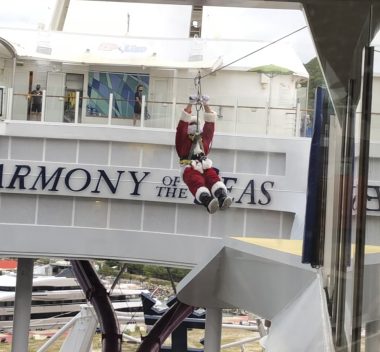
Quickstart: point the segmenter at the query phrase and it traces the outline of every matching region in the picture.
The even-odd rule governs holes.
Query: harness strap
[[[192,160],[186,159],[181,159],[180,161],[180,165],[183,166],[191,165]]]
[[[197,134],[193,135],[193,138],[191,138],[189,134],[189,138],[192,139],[192,140],[192,145],[189,152],[187,160],[188,159],[192,159],[193,157],[194,151],[196,147],[198,144],[199,143],[200,148],[203,154],[204,154],[204,148],[203,144],[202,137],[200,134]]]

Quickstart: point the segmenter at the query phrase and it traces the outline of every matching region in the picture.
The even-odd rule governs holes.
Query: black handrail
[[[120,333],[119,325],[109,296],[104,286],[89,261],[83,260],[72,260],[71,262],[74,272],[79,284],[86,296],[93,306],[97,315],[102,333],[102,352],[121,352],[122,335]]]

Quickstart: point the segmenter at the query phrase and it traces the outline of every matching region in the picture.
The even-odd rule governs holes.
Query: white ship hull
[[[65,323],[78,313],[81,305],[88,303],[83,292],[74,278],[47,276],[34,278],[33,285],[31,312],[31,321],[30,325],[32,329],[42,329],[59,326]],[[130,315],[142,314],[142,306],[140,294],[148,291],[139,288],[135,285],[123,284],[115,287],[110,296],[115,311],[132,313]],[[13,325],[16,277],[11,275],[4,275],[0,277],[0,329],[7,330],[12,329]]]

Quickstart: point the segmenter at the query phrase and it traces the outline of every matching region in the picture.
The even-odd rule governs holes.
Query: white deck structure
[[[193,61],[190,50],[200,40],[153,40],[95,37],[80,37],[57,32],[46,33],[3,29],[0,33],[16,48],[17,56],[14,73],[11,59],[5,59],[0,83],[9,88],[14,78],[13,90],[4,89],[4,120],[1,124],[1,226],[7,238],[2,249],[3,256],[18,252],[28,256],[99,257],[193,267],[218,241],[233,235],[302,238],[309,139],[300,137],[302,115],[297,94],[299,82],[307,79],[307,72],[289,47],[280,46],[272,47],[202,79],[202,90],[212,96],[212,104],[219,113],[211,156],[235,200],[233,207],[227,212],[209,216],[202,207],[193,206],[191,196],[179,177],[178,162],[173,144],[176,122],[189,94],[195,90],[193,81],[198,69],[204,74],[208,74],[218,59],[219,65],[261,47],[262,43],[213,41],[203,42],[202,61]],[[114,117],[112,110],[108,116],[91,116],[84,107],[89,98],[88,79],[91,72],[141,73],[150,77],[146,101],[152,118],[132,128],[130,116]],[[64,123],[64,90],[69,75],[74,73],[83,77],[83,100],[75,102],[75,117],[70,123]],[[33,121],[27,111],[29,72],[44,91],[41,121]],[[267,65],[281,66],[289,70],[286,74],[267,76],[261,73],[247,71]],[[112,53],[119,47],[140,48],[143,53]],[[42,34],[49,39],[50,51],[41,51],[39,40]],[[92,55],[79,58],[72,53],[85,52],[88,47]],[[157,54],[151,58],[152,46]],[[75,247],[67,238],[75,239]],[[136,67],[136,60],[144,64]],[[22,239],[28,232],[28,241]],[[57,96],[53,91],[62,91]]]
[[[191,268],[200,263],[232,236],[260,236],[273,238],[302,239],[308,157],[310,139],[299,135],[305,133],[307,113],[301,106],[305,101],[300,86],[308,77],[306,70],[290,48],[282,45],[261,50],[255,55],[210,75],[211,71],[226,64],[247,53],[256,51],[267,44],[254,42],[183,40],[160,40],[90,37],[76,37],[57,32],[23,31],[0,29],[0,35],[15,48],[15,58],[3,58],[3,69],[0,74],[0,84],[3,88],[3,119],[0,123],[0,229],[3,244],[0,255],[35,258],[50,256],[75,259],[105,258]],[[202,91],[212,96],[212,105],[218,114],[217,131],[210,155],[234,199],[234,204],[228,211],[210,216],[203,207],[194,205],[191,195],[180,179],[178,160],[174,147],[175,126],[189,94],[194,91],[194,79],[199,70],[203,76]],[[96,72],[143,75],[149,79],[144,98],[151,118],[142,120],[141,126],[132,127],[130,116],[115,116],[115,109],[109,108],[106,114],[91,114],[86,106],[94,99],[90,95],[90,79]],[[30,83],[40,84],[43,91],[41,116],[32,116],[28,110]],[[73,114],[67,115],[67,88],[75,74],[77,79],[72,98]],[[285,74],[265,74],[257,71],[264,67],[281,67]],[[120,102],[113,93],[103,99],[109,107]],[[118,48],[128,48],[122,54]]]
[[[278,246],[266,247],[261,244],[247,244],[248,236],[295,241],[301,239],[305,206],[308,153],[311,140],[301,137],[307,126],[307,112],[302,108],[299,88],[308,77],[301,65],[290,65],[284,48],[255,62],[248,60],[210,74],[214,69],[258,48],[257,43],[218,42],[197,40],[148,41],[140,38],[86,37],[86,45],[82,46],[63,32],[0,30],[5,46],[12,49],[1,61],[0,83],[3,87],[2,121],[0,125],[0,229],[2,240],[0,255],[22,257],[20,267],[31,267],[28,258],[43,256],[74,258],[107,258],[196,268],[181,284],[179,296],[190,304],[206,304],[208,311],[206,351],[218,351],[220,346],[218,326],[222,307],[242,305],[253,308],[273,319],[275,332],[267,341],[267,351],[275,351],[280,341],[282,351],[294,351],[294,346],[311,344],[316,352],[333,350],[326,301],[322,286],[333,296],[335,288],[341,296],[331,298],[339,315],[335,322],[334,343],[340,347],[342,335],[351,342],[351,334],[363,319],[368,332],[376,332],[380,314],[373,307],[379,296],[376,290],[378,266],[377,248],[356,268],[347,268],[344,250],[335,252],[335,245],[349,246],[343,240],[357,220],[345,192],[354,186],[349,169],[356,160],[345,147],[352,135],[345,130],[347,118],[359,102],[362,49],[373,37],[379,18],[379,9],[354,0],[326,2],[303,0],[304,10],[316,39],[316,47],[334,105],[336,116],[331,119],[328,190],[326,206],[326,232],[324,277],[300,262],[296,254],[279,251]],[[221,174],[235,200],[228,212],[209,216],[203,208],[194,206],[191,197],[179,178],[176,153],[173,147],[176,120],[193,87],[193,80],[199,69],[205,77],[202,82],[203,91],[211,95],[219,116],[211,157],[221,169]],[[132,127],[129,114],[115,114],[115,105],[123,100],[111,94],[98,98],[108,110],[93,110],[93,77],[105,73],[134,74],[145,83],[145,103],[151,116],[138,127]],[[372,206],[368,223],[377,232],[378,172],[376,166],[379,153],[376,138],[371,154],[358,146],[357,155],[371,160]],[[17,332],[27,332],[20,312],[29,308],[27,302],[30,272],[20,270],[21,294]],[[29,90],[38,82],[44,91],[41,117],[28,115]],[[357,316],[350,313],[356,310],[364,291],[355,275],[364,276],[364,268],[374,290],[365,293],[365,310]],[[280,338],[299,317],[304,318],[304,334],[299,341]],[[300,9],[300,4],[293,2],[260,1],[256,5]],[[260,73],[263,65],[283,66],[290,71],[283,75]],[[299,310],[310,297],[318,298],[318,305],[306,313]],[[254,287],[256,301],[250,300],[255,278],[264,283]],[[241,293],[237,296],[228,285],[238,284]],[[251,265],[262,265],[263,274],[256,267],[251,278]],[[367,351],[376,351],[376,336]],[[370,242],[377,245],[379,238],[369,234]],[[208,289],[205,284],[211,277],[215,284]],[[215,292],[220,293],[215,304],[211,301]],[[363,243],[355,252],[365,254]],[[65,103],[74,109],[68,115]],[[222,0],[212,4],[229,5]],[[356,84],[350,92],[348,87],[352,82]],[[286,277],[290,281],[283,291]],[[72,45],[64,45],[68,37]],[[285,306],[290,314],[282,314]],[[348,34],[343,41],[340,33]],[[240,7],[248,2],[238,1]]]

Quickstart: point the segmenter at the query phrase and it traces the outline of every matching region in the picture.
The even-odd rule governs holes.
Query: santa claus
[[[207,209],[209,213],[213,214],[219,209],[223,210],[228,208],[232,203],[232,198],[227,195],[227,190],[225,185],[221,180],[216,169],[212,167],[212,162],[207,156],[210,150],[215,128],[216,113],[210,109],[207,96],[191,96],[188,105],[183,111],[177,127],[176,138],[176,148],[180,161],[182,172],[182,178],[197,202],[204,205]],[[192,116],[192,106],[197,103],[197,110],[203,105],[204,111],[204,124],[202,128],[196,116]]]

